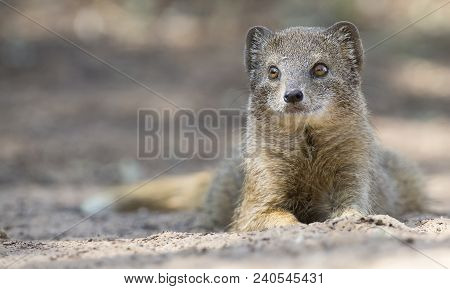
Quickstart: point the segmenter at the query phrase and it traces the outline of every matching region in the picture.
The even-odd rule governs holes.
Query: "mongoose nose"
[[[284,101],[287,103],[293,103],[298,102],[303,100],[303,95],[302,91],[298,90],[291,90],[293,91],[286,92],[286,94],[284,96]]]

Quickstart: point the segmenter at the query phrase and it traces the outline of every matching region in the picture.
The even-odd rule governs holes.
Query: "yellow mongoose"
[[[357,28],[349,22],[339,22],[328,28],[296,27],[274,32],[262,27],[251,28],[247,35],[245,61],[249,77],[250,91],[246,129],[241,157],[223,163],[213,179],[210,173],[199,173],[174,182],[169,178],[151,184],[121,204],[122,208],[138,204],[154,208],[190,209],[200,207],[202,211],[201,224],[211,229],[228,229],[236,231],[260,230],[273,227],[320,221],[335,217],[357,214],[387,214],[397,217],[407,212],[422,210],[425,202],[419,175],[414,165],[383,149],[378,143],[368,119],[367,105],[361,89],[361,71],[363,60],[363,49]]]

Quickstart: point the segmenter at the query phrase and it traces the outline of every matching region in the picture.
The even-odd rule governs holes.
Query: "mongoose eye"
[[[271,79],[278,79],[280,77],[280,73],[279,69],[275,66],[270,66],[268,72],[268,77]]]
[[[325,64],[321,63],[318,63],[314,65],[311,71],[311,74],[316,77],[323,77],[327,75],[328,73],[328,68]]]

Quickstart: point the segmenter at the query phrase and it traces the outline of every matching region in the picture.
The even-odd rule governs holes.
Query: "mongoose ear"
[[[261,51],[262,47],[267,40],[273,33],[269,29],[262,26],[256,26],[249,29],[246,40],[245,57],[245,63],[247,70],[249,73],[257,68],[260,57],[259,58]]]
[[[363,55],[364,53],[361,40],[359,34],[357,27],[352,23],[344,21],[336,23],[326,30],[341,43],[342,51],[345,53],[355,66],[358,71],[361,71],[363,60]]]

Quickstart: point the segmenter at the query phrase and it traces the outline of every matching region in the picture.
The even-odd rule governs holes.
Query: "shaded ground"
[[[188,224],[195,214],[155,214],[144,210],[134,213],[120,214],[112,212],[105,212],[87,220],[64,235],[59,235],[63,240],[51,239],[86,217],[76,206],[78,201],[89,194],[89,190],[80,189],[75,199],[73,193],[62,188],[46,189],[28,187],[17,190],[15,195],[20,197],[8,204],[11,216],[5,215],[3,206],[1,219],[6,222],[10,239],[0,240],[0,266],[15,268],[198,268],[267,268],[304,267],[327,268],[439,268],[450,265],[450,219],[433,216],[410,216],[405,224],[386,216],[329,220],[324,223],[316,223],[253,233],[194,233]],[[20,218],[27,221],[18,222],[12,212],[20,212]],[[53,198],[55,193],[59,194],[58,201]]]

